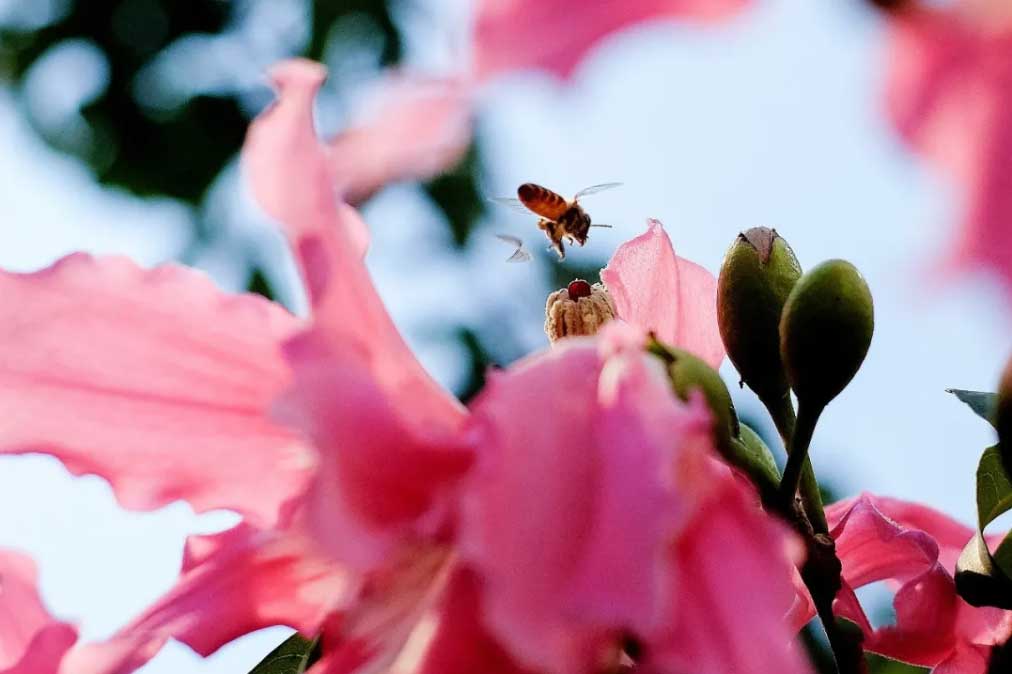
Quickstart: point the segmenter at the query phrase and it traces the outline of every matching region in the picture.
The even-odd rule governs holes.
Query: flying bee
[[[560,260],[565,258],[565,250],[563,240],[583,246],[586,241],[591,227],[611,227],[611,225],[593,224],[590,217],[579,203],[579,198],[621,185],[621,183],[608,183],[591,186],[577,192],[570,201],[553,191],[533,183],[524,183],[517,189],[518,199],[506,198],[498,198],[494,200],[511,206],[525,212],[529,211],[539,216],[538,228],[545,232]]]

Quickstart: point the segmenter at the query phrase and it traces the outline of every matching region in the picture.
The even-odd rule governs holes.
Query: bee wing
[[[522,240],[515,236],[504,234],[496,234],[497,238],[517,248],[512,255],[505,261],[510,262],[526,262],[533,258],[525,248]]]
[[[576,193],[573,200],[576,200],[582,197],[617,187],[621,186],[624,183],[616,182],[607,183],[590,186],[583,189]]]
[[[491,197],[489,200],[493,202],[507,207],[524,214],[530,214],[534,212],[529,209],[517,198],[503,197]]]

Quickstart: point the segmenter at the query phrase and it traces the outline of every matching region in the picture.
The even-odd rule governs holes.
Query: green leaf
[[[997,405],[997,394],[988,392],[973,391],[957,389],[946,389],[946,392],[953,394],[961,401],[971,408],[973,412],[993,426],[994,424],[994,416]]]
[[[1000,453],[997,447],[991,447],[984,452],[978,465],[976,482],[977,498],[978,526],[982,530],[991,522],[999,516],[1012,508],[1012,484],[1002,462]]]
[[[982,531],[996,518],[1012,508],[1012,483],[1004,467],[997,447],[990,447],[982,454],[977,471],[977,491],[978,531],[961,553],[956,565],[955,580],[957,591],[964,600],[975,606],[992,606],[1012,610],[1012,536],[1006,536],[993,555],[990,551]]]
[[[267,655],[249,674],[303,674],[319,657],[319,639],[309,640],[299,634],[295,633]]]

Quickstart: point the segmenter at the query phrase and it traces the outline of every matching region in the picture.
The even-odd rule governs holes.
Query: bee
[[[533,183],[524,183],[517,189],[518,199],[498,198],[494,200],[526,212],[531,212],[539,216],[538,226],[546,235],[561,260],[565,258],[564,238],[572,245],[577,244],[583,246],[586,241],[591,227],[611,227],[611,225],[593,224],[590,217],[579,203],[579,199],[585,196],[616,187],[622,183],[608,183],[591,186],[577,192],[570,201],[553,191]]]

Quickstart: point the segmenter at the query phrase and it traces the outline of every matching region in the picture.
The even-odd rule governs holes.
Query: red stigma
[[[568,286],[568,293],[569,297],[572,301],[576,301],[582,297],[589,297],[591,294],[591,286],[587,281],[578,279],[571,282]]]

